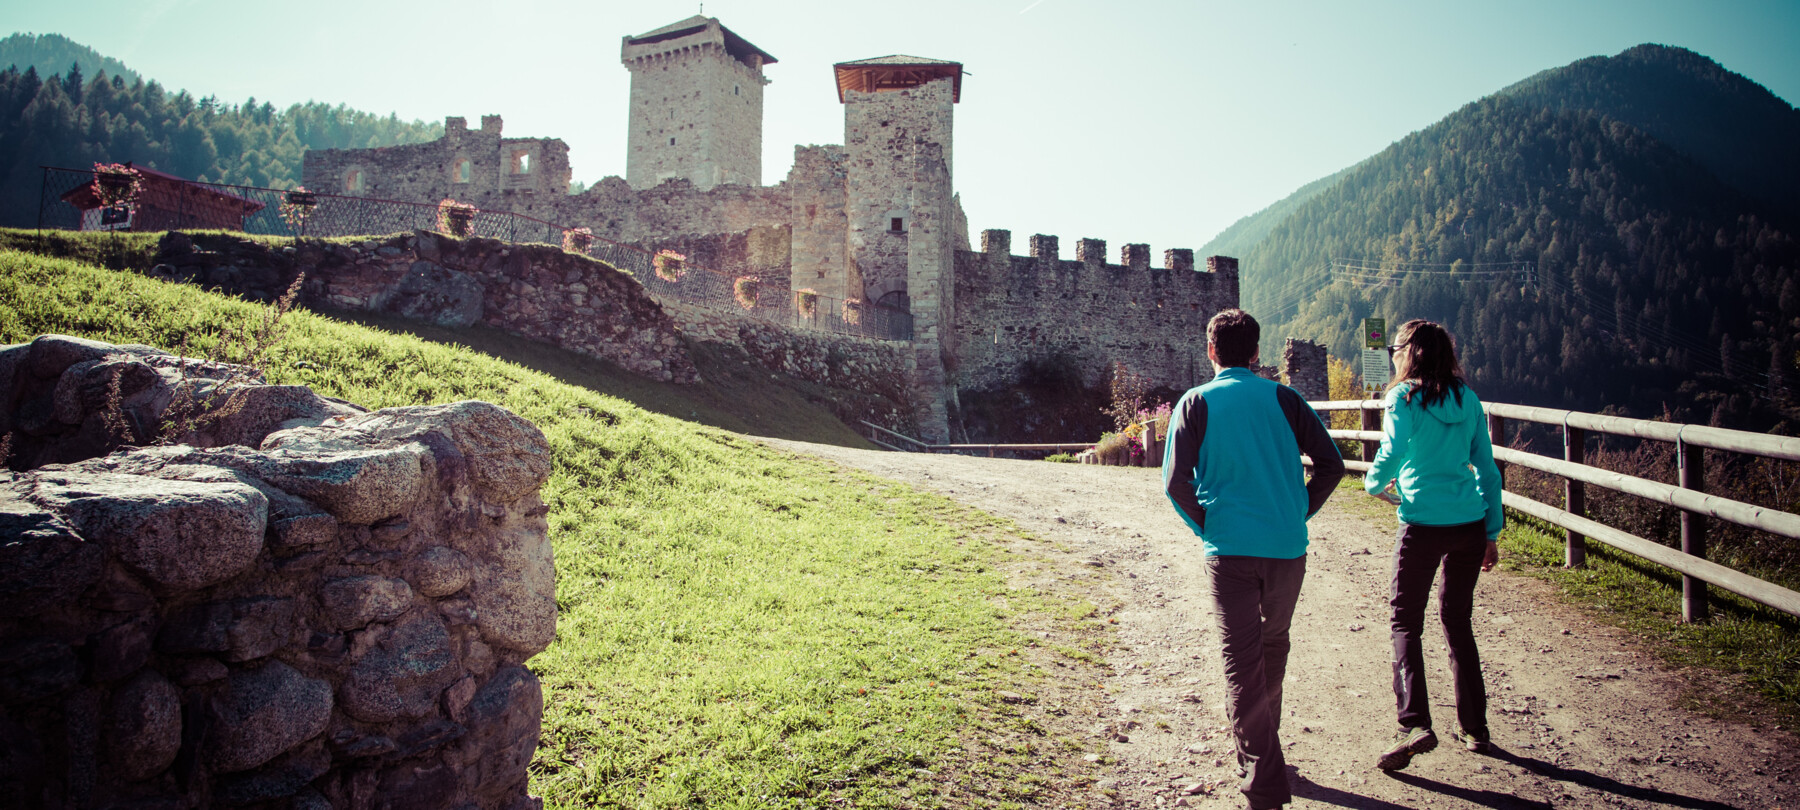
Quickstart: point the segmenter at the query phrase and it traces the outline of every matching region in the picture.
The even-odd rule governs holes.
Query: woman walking
[[[1454,685],[1457,716],[1467,750],[1480,753],[1489,750],[1485,687],[1472,623],[1473,592],[1480,572],[1491,570],[1498,559],[1497,537],[1504,523],[1501,501],[1502,485],[1479,400],[1463,380],[1451,334],[1438,323],[1416,319],[1402,324],[1391,347],[1397,373],[1385,399],[1384,438],[1364,482],[1368,493],[1398,506],[1400,525],[1395,551],[1390,600],[1393,679],[1400,730],[1393,744],[1379,755],[1378,768],[1391,771],[1406,768],[1413,756],[1433,750],[1438,742],[1432,726],[1421,643],[1428,594],[1441,562],[1444,571],[1438,599]]]

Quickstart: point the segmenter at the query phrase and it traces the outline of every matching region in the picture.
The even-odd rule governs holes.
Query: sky
[[[1511,0],[1492,2],[922,0],[900,3],[708,0],[703,11],[780,60],[766,68],[763,183],[773,185],[786,177],[796,144],[843,143],[843,118],[832,77],[833,63],[893,54],[961,61],[967,73],[954,121],[954,180],[975,234],[987,228],[1011,229],[1016,251],[1033,232],[1060,236],[1067,259],[1077,238],[1104,238],[1115,256],[1124,243],[1150,243],[1153,257],[1170,247],[1198,248],[1227,226],[1486,95],[1542,70],[1649,42],[1686,47],[1756,81],[1792,105],[1800,95],[1800,0]],[[311,99],[414,120],[501,114],[509,137],[559,137],[570,145],[574,179],[589,183],[624,173],[629,74],[619,62],[621,40],[701,12],[698,2],[500,0],[249,2],[242,0],[0,0],[0,32],[59,33],[117,59],[172,90],[286,105]]]

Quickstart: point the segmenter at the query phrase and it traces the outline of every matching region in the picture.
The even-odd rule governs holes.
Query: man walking
[[[1185,392],[1172,413],[1163,468],[1166,491],[1182,518],[1202,541],[1216,623],[1221,635],[1227,690],[1226,705],[1244,778],[1241,788],[1253,810],[1280,807],[1292,801],[1279,734],[1283,683],[1289,649],[1289,628],[1304,576],[1308,538],[1306,521],[1320,509],[1344,474],[1343,461],[1318,416],[1295,390],[1258,377],[1248,367],[1258,359],[1259,325],[1248,313],[1232,308],[1214,315],[1207,327],[1207,352],[1216,373],[1213,381]],[[1307,482],[1300,454],[1313,459],[1313,476]]]

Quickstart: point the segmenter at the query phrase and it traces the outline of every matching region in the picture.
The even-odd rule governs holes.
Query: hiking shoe
[[[1463,731],[1463,743],[1466,750],[1478,754],[1488,754],[1492,748],[1490,737],[1486,733],[1479,734]]]
[[[1428,728],[1409,728],[1401,730],[1396,736],[1394,743],[1378,758],[1377,767],[1383,770],[1396,771],[1406,768],[1414,755],[1426,753],[1436,748],[1438,741],[1432,730]]]

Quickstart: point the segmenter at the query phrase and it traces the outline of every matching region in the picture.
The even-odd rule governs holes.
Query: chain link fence
[[[414,230],[441,230],[439,206],[371,198],[190,181],[142,169],[143,183],[135,206],[102,207],[93,170],[44,167],[38,219],[38,229],[147,231],[216,229],[266,235],[315,238],[378,235]],[[780,288],[746,277],[696,265],[593,235],[585,254],[632,274],[655,298],[738,312],[754,318],[802,329],[885,340],[912,340],[912,317],[902,310]],[[511,212],[472,209],[466,219],[450,223],[461,236],[490,238],[511,243],[563,244],[571,228]]]

